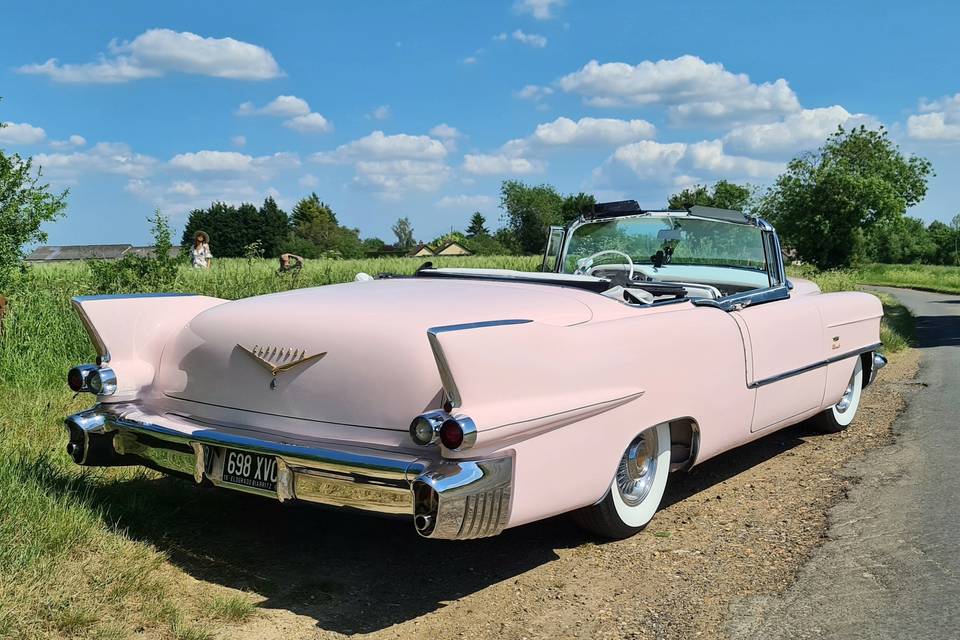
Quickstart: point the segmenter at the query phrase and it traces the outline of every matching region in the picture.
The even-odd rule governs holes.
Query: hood
[[[525,319],[564,327],[589,321],[593,314],[583,300],[594,295],[568,288],[517,283],[409,278],[334,285],[249,298],[219,305],[197,315],[166,345],[153,389],[166,396],[197,403],[197,417],[213,417],[217,407],[253,412],[260,417],[250,423],[268,422],[271,415],[326,423],[406,430],[414,416],[442,405],[441,379],[426,335],[430,327],[506,319]],[[543,353],[537,357],[552,358],[555,353]],[[287,367],[275,374],[271,367]]]

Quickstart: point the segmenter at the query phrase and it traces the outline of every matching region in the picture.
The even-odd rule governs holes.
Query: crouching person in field
[[[279,256],[279,263],[278,274],[291,273],[299,273],[303,266],[304,260],[302,257],[291,253],[284,253]]]

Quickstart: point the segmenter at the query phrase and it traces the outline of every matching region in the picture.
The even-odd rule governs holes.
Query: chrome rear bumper
[[[193,478],[198,483],[208,482],[225,488],[273,497],[281,501],[296,500],[384,515],[412,515],[419,534],[427,538],[466,539],[500,534],[509,519],[513,464],[511,457],[476,460],[445,460],[340,443],[294,444],[251,437],[200,425],[192,433],[124,415],[122,409],[105,404],[65,419],[69,439],[67,450],[77,464],[88,466],[140,465]],[[273,456],[277,463],[277,492],[222,482],[223,456],[218,453],[225,448]]]

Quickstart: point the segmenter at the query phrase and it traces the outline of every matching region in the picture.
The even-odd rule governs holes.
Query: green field
[[[153,472],[131,469],[79,469],[65,455],[62,416],[89,406],[90,397],[73,398],[63,383],[65,371],[76,363],[90,361],[95,355],[70,305],[71,296],[92,293],[91,273],[84,264],[32,267],[15,285],[0,342],[0,567],[0,638],[126,638],[142,631],[148,637],[200,640],[210,636],[200,629],[221,627],[254,614],[251,596],[216,585],[191,581],[165,561],[164,545],[141,533],[167,531],[175,520],[189,524],[203,518],[204,510],[229,498],[204,496],[188,483],[173,481],[158,482]],[[172,289],[232,299],[269,292],[352,280],[356,272],[411,274],[423,261],[395,258],[357,261],[313,260],[296,276],[277,276],[274,261],[218,260],[209,272],[180,268]],[[533,257],[472,257],[434,260],[437,265],[535,269],[540,259]],[[887,300],[888,321],[884,323],[883,340],[891,352],[903,346],[911,324],[908,314]],[[827,291],[856,288],[858,275],[850,271],[810,275]]]

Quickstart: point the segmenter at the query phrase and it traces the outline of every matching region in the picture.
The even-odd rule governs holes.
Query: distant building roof
[[[102,245],[78,245],[56,246],[43,246],[36,249],[27,257],[27,261],[54,261],[100,259],[118,259],[130,248],[131,244],[106,244]]]
[[[471,252],[459,243],[455,241],[449,241],[435,251],[435,255],[471,255]]]
[[[153,247],[135,247],[129,244],[104,244],[102,245],[81,245],[45,246],[39,247],[29,254],[26,259],[29,262],[41,262],[74,261],[93,259],[116,260],[128,254],[144,256],[153,256]],[[181,251],[181,247],[171,247],[169,255],[175,258]]]
[[[133,246],[126,251],[124,255],[131,254],[143,257],[152,257],[154,254],[154,247],[150,246]],[[179,256],[182,249],[180,246],[171,246],[168,252],[168,256],[171,258],[175,258]]]
[[[419,257],[432,256],[436,255],[432,248],[425,244],[421,243],[412,249],[408,254],[411,257]]]

